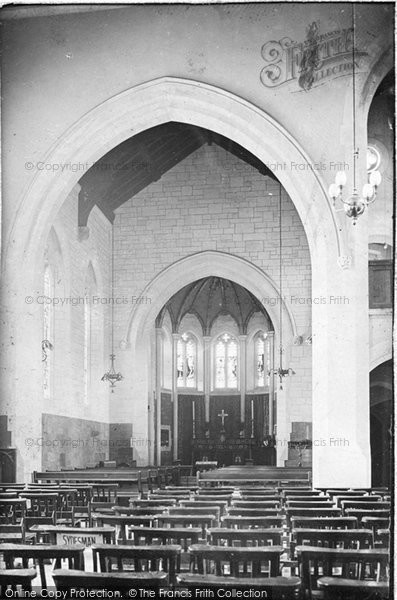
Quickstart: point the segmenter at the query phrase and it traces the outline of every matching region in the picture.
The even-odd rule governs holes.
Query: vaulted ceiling
[[[223,278],[213,276],[198,280],[186,286],[177,292],[165,305],[157,318],[156,325],[161,326],[165,312],[168,311],[172,323],[173,331],[177,332],[180,324],[185,315],[192,314],[196,316],[202,325],[203,335],[210,335],[212,325],[219,315],[230,315],[235,320],[241,334],[246,334],[249,321],[253,314],[257,312],[262,313],[266,319],[269,331],[273,329],[269,316],[263,306],[255,296],[245,288],[234,282]]]
[[[205,144],[216,144],[257,169],[260,173],[274,178],[273,173],[256,157],[238,144],[223,136],[202,128],[177,122],[168,122],[140,133],[128,139],[108,152],[87,171],[79,181],[81,188],[79,195],[79,226],[85,226],[93,206],[97,205],[112,223],[115,210],[147,186],[161,178],[166,172]]]

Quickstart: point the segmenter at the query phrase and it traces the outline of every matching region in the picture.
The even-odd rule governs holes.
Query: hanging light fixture
[[[295,373],[292,368],[283,369],[283,356],[284,352],[283,339],[283,320],[282,301],[283,297],[282,274],[282,212],[281,189],[281,185],[279,182],[279,284],[280,294],[279,311],[280,333],[279,360],[279,365],[278,369],[274,370],[274,374],[279,377],[280,387],[281,391],[283,388],[283,378],[287,376],[294,375]]]
[[[111,288],[112,292],[111,303],[111,346],[112,352],[110,356],[110,369],[102,376],[101,381],[109,381],[112,394],[114,391],[115,384],[123,379],[123,377],[120,372],[117,373],[114,366],[115,357],[114,348],[114,221],[112,224],[112,237],[111,250],[112,254],[111,263]]]
[[[341,171],[337,172],[334,183],[329,186],[329,194],[333,201],[334,208],[338,199],[343,203],[345,212],[348,217],[353,219],[353,225],[355,225],[359,216],[362,214],[367,206],[375,201],[377,194],[377,189],[381,182],[381,173],[377,170],[370,170],[369,175],[368,182],[364,184],[361,195],[357,192],[357,162],[359,155],[359,150],[356,146],[356,61],[355,38],[355,4],[353,1],[352,6],[352,106],[353,130],[352,129],[353,140],[353,193],[345,200],[343,196],[343,189],[347,181],[347,177],[345,171]]]

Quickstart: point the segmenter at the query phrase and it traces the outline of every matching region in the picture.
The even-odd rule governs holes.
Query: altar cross
[[[221,413],[217,415],[217,416],[221,418],[222,422],[222,426],[224,429],[224,426],[225,418],[229,416],[227,412],[226,414],[223,408],[221,412]]]

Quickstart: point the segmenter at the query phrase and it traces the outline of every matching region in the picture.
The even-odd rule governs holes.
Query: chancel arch
[[[245,288],[233,281],[221,277],[209,276],[193,282],[174,294],[159,312],[156,320],[157,360],[155,422],[153,430],[157,433],[154,440],[157,464],[170,464],[172,458],[188,464],[205,459],[219,460],[220,464],[243,464],[254,460],[258,464],[275,464],[274,448],[264,448],[263,441],[273,433],[275,399],[274,386],[269,384],[274,376],[274,356],[271,347],[274,336],[274,329],[269,315],[259,300]],[[162,444],[162,431],[169,430],[171,450]],[[173,327],[169,315],[173,316]]]

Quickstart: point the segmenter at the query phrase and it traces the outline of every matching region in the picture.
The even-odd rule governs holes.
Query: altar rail
[[[261,485],[269,485],[277,487],[285,487],[289,485],[296,486],[296,485],[311,486],[311,469],[299,468],[275,467],[252,467],[232,467],[197,473],[198,486],[219,486],[228,485],[240,487],[246,485],[250,486]]]

